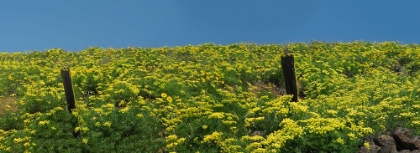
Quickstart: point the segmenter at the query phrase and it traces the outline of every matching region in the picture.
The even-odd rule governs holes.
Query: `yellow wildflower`
[[[88,127],[83,127],[80,129],[84,132],[88,131],[89,130]]]
[[[127,111],[131,108],[127,106],[127,107],[121,109],[120,112],[123,113],[127,112]]]
[[[208,143],[213,141],[217,141],[221,139],[223,134],[222,132],[218,132],[217,131],[213,132],[213,133],[209,135],[205,135],[203,141],[201,142],[206,143],[206,142]]]
[[[169,102],[172,102],[173,101],[172,97],[169,96],[165,99]]]
[[[338,138],[334,141],[340,144],[344,144],[344,140],[340,137]]]
[[[103,126],[110,127],[112,123],[108,121],[104,123],[103,122]]]
[[[109,103],[105,105],[108,109],[113,109],[115,107],[114,104],[111,104]]]
[[[84,138],[83,137],[82,141],[85,145],[86,144],[88,143],[88,139]]]
[[[38,125],[42,125],[40,126],[47,124],[49,124],[50,121],[48,120],[42,120],[44,121],[39,121]]]
[[[353,140],[357,138],[355,134],[354,133],[350,133],[346,135],[351,139],[349,140]]]
[[[24,141],[24,139],[20,138],[14,138],[13,142],[15,143],[19,143]]]
[[[178,138],[177,135],[170,135],[166,137],[166,141],[169,142],[177,139]]]
[[[166,98],[167,96],[167,94],[165,93],[161,93],[161,97]]]
[[[219,112],[215,112],[208,116],[209,119],[214,118],[219,118],[220,119],[224,117],[224,114]]]
[[[23,147],[29,147],[30,145],[30,143],[29,142],[25,142],[23,145],[25,146]]]
[[[85,132],[89,130],[89,128],[87,127],[77,127],[73,130],[76,132],[80,131]]]
[[[364,142],[364,144],[363,145],[370,150],[370,146],[369,142]]]

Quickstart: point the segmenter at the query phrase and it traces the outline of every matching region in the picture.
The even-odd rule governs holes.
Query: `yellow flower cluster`
[[[59,74],[62,68],[70,69],[77,108],[71,113],[79,121],[74,131],[82,133],[81,144],[95,145],[96,133],[104,133],[115,130],[128,129],[138,132],[137,123],[147,124],[150,120],[157,120],[159,132],[154,132],[165,144],[159,148],[165,148],[167,152],[195,151],[188,142],[194,142],[197,148],[215,147],[221,152],[277,152],[288,148],[284,146],[289,142],[309,140],[314,137],[327,140],[337,148],[356,141],[365,135],[381,131],[397,120],[417,130],[420,124],[419,84],[420,50],[418,45],[401,45],[393,42],[373,43],[363,42],[341,43],[324,43],[315,41],[310,44],[267,45],[239,44],[224,46],[209,44],[194,46],[154,48],[150,49],[138,48],[108,49],[92,48],[76,53],[65,52],[61,49],[51,49],[44,52],[20,53],[0,53],[0,97],[18,97],[17,104],[20,112],[14,114],[8,119],[22,124],[23,128],[15,129],[25,136],[17,136],[12,132],[0,129],[0,151],[12,151],[9,142],[22,144],[26,150],[37,145],[31,143],[38,141],[42,130],[48,130],[52,133],[60,131],[63,114],[66,110],[63,85]],[[285,47],[291,50],[295,58],[295,66],[300,97],[297,103],[290,102],[292,95],[283,95],[282,77],[280,61]],[[263,131],[262,134],[250,135],[254,130]],[[324,152],[337,152],[337,150],[329,150]],[[317,146],[316,142],[307,142]],[[123,133],[129,131],[113,131]]]

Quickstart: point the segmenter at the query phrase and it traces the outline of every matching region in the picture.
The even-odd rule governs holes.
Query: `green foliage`
[[[62,49],[54,49],[21,53],[0,53],[0,96],[10,96],[18,98],[18,111],[6,111],[0,120],[0,152],[178,152],[354,152],[362,142],[362,137],[372,134],[388,132],[399,125],[420,131],[420,100],[418,96],[420,92],[419,63],[420,52],[418,44],[405,45],[392,42],[372,43],[368,42],[332,43],[314,41],[309,44],[302,43],[281,45],[234,44],[226,46],[207,44],[193,46],[153,48],[136,48],[106,49],[94,47],[78,52],[67,52]],[[292,96],[281,93],[284,79],[280,64],[285,47],[291,51],[295,59],[295,67],[299,89],[306,96],[300,97],[299,102],[289,102]],[[77,107],[70,115],[67,111],[60,71],[64,68],[70,70]]]

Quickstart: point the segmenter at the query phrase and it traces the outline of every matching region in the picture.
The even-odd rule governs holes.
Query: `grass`
[[[4,98],[0,98],[0,117],[2,117],[5,111],[6,112],[8,110],[12,111],[12,112],[16,110],[17,108],[15,103],[13,103],[17,101],[17,99],[13,97],[2,97]]]

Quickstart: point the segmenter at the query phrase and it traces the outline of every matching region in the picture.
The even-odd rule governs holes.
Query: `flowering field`
[[[420,86],[420,46],[415,44],[401,44],[393,42],[372,43],[366,42],[335,43],[315,42],[308,44],[302,43],[279,45],[236,44],[224,46],[209,44],[168,48],[131,48],[113,49],[91,48],[78,52],[69,52],[59,49],[21,53],[0,53],[0,97],[16,97],[15,106],[0,106],[5,108],[16,107],[13,111],[5,111],[0,119],[0,152],[199,152],[355,152],[358,146],[365,144],[362,139],[366,135],[389,132],[396,127],[406,127],[420,132]],[[280,61],[284,48],[290,49],[295,58],[295,67],[299,91],[299,103],[289,102],[292,96],[284,95],[283,78]],[[76,100],[76,107],[72,114],[68,114],[60,72],[64,68],[70,69]],[[80,133],[75,139],[73,132]]]

